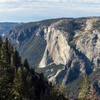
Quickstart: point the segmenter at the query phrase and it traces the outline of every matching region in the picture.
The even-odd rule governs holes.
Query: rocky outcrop
[[[47,64],[54,63],[57,65],[61,64],[66,65],[66,64],[68,61],[70,57],[70,52],[69,54],[70,49],[70,45],[69,47],[67,40],[66,42],[66,39],[61,31],[59,30],[54,29],[54,27],[50,26],[46,31],[45,29],[46,36],[45,34],[45,39],[47,43],[45,51],[42,59],[39,65],[40,69],[41,67],[45,67],[49,65]]]

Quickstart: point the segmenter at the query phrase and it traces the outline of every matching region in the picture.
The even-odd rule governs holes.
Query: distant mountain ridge
[[[9,31],[19,24],[20,23],[8,22],[0,22],[0,34],[2,34]]]

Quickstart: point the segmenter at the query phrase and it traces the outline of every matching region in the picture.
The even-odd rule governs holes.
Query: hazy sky
[[[0,21],[13,21],[24,22],[35,21],[40,20],[53,18],[66,17],[77,17],[94,16],[100,16],[100,0],[0,0]]]

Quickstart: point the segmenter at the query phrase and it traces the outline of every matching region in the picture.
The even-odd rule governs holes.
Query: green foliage
[[[86,97],[89,91],[89,85],[88,76],[86,74],[81,85],[80,93],[79,94],[79,98],[78,96],[79,100],[84,100]]]
[[[22,99],[24,91],[24,87],[23,74],[21,69],[20,66],[15,74],[14,83],[14,84],[13,90],[14,100],[18,100]]]
[[[29,71],[29,64],[27,60],[28,59],[25,59],[24,64],[24,65]]]
[[[21,57],[20,57],[18,52],[17,49],[14,53],[14,65],[17,67],[21,66]]]

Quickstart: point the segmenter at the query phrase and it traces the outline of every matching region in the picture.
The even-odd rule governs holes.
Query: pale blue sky
[[[0,0],[0,22],[9,21],[10,23],[10,21],[13,22],[11,21],[18,22],[25,22],[36,21],[46,19],[56,18],[63,17],[78,17],[95,16],[100,16],[100,0]]]

